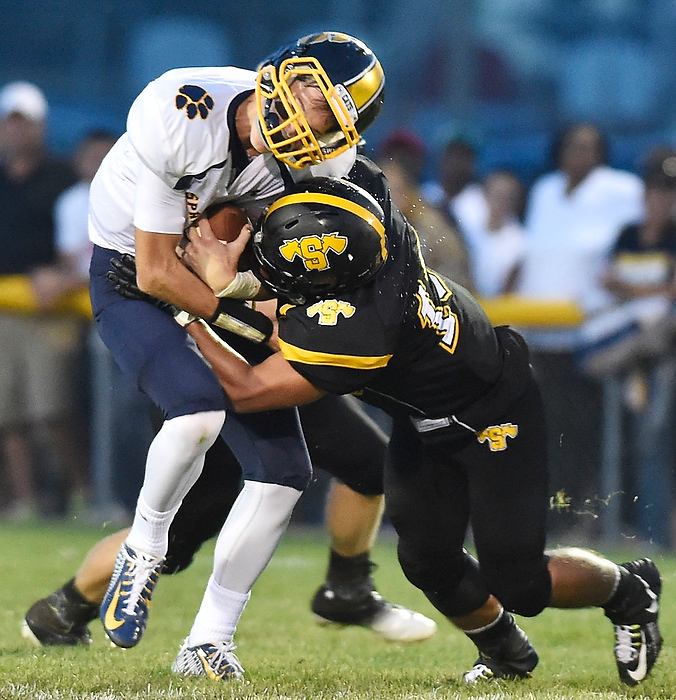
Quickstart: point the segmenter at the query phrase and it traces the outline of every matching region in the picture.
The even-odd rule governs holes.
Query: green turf
[[[159,579],[148,629],[140,646],[126,651],[110,647],[97,621],[91,625],[94,642],[90,648],[35,649],[19,636],[20,622],[28,606],[71,576],[87,549],[108,531],[52,525],[23,526],[0,526],[0,700],[27,699],[111,700],[175,698],[185,700],[213,698],[263,699],[378,700],[458,698],[531,698],[555,699],[676,698],[676,660],[670,643],[676,619],[676,557],[655,557],[665,578],[661,625],[666,642],[659,662],[649,680],[634,690],[619,683],[612,655],[612,630],[599,610],[567,611],[546,610],[538,618],[520,621],[540,653],[541,662],[533,678],[515,683],[496,683],[468,689],[461,684],[462,673],[471,666],[475,658],[472,646],[434,610],[419,592],[408,585],[397,566],[393,540],[386,538],[377,546],[374,557],[380,566],[375,575],[379,590],[390,599],[416,608],[438,621],[440,631],[429,641],[410,646],[385,643],[365,628],[323,629],[314,624],[308,603],[325,572],[327,549],[325,535],[291,530],[257,585],[237,632],[238,655],[246,670],[246,683],[216,683],[203,679],[184,679],[168,670],[183,637],[188,633],[211,568],[211,547],[205,547],[190,570],[177,576]],[[630,550],[614,557],[636,556]]]

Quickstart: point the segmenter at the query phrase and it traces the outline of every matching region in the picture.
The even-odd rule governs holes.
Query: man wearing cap
[[[69,396],[73,381],[69,364],[78,342],[77,324],[74,320],[43,315],[24,315],[3,311],[0,315],[0,389],[0,434],[10,496],[5,516],[24,517],[31,514],[36,506],[36,490],[32,473],[35,457],[40,454],[46,471],[39,480],[47,488],[50,481],[62,482],[69,465],[64,448],[69,413],[72,407]],[[44,308],[45,291],[34,273],[39,268],[56,264],[52,210],[57,196],[75,181],[69,165],[48,155],[45,138],[45,126],[48,109],[47,101],[39,88],[31,83],[19,81],[7,84],[0,91],[0,260],[0,275],[31,275],[38,305]],[[45,503],[47,511],[59,510],[56,503]]]

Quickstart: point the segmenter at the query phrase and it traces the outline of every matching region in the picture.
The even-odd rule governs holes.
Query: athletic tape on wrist
[[[215,295],[219,298],[251,299],[256,296],[261,287],[261,283],[252,271],[248,270],[243,272],[238,272],[235,277],[228,286]]]

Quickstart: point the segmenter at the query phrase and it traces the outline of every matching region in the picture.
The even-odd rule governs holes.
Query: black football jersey
[[[486,395],[499,379],[503,365],[503,353],[492,325],[474,298],[464,288],[426,268],[420,252],[416,232],[390,200],[389,186],[383,173],[368,159],[359,157],[348,178],[372,194],[385,212],[388,257],[375,279],[363,286],[335,297],[309,301],[302,305],[279,303],[279,337],[283,354],[296,370],[320,389],[337,394],[353,393],[395,415],[405,414],[422,417],[438,417],[456,414]]]

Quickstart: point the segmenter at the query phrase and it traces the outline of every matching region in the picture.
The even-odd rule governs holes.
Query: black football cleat
[[[397,642],[413,642],[425,640],[434,634],[437,628],[436,623],[422,614],[388,602],[374,588],[372,583],[369,579],[357,585],[332,585],[327,581],[319,588],[312,601],[311,608],[319,624],[324,626],[331,625],[345,626],[354,625],[369,628],[388,641]]]
[[[655,564],[648,557],[630,562],[619,565],[635,578],[631,593],[612,607],[606,605],[605,614],[613,624],[615,635],[614,653],[620,678],[626,685],[635,686],[646,678],[658,658],[662,645],[662,639],[658,625],[659,601],[662,585],[660,573]]]
[[[70,646],[91,644],[92,640],[87,623],[98,616],[98,606],[93,604],[77,605],[68,600],[62,590],[59,589],[47,597],[36,601],[28,610],[23,621],[22,636],[38,646]]]
[[[511,613],[503,613],[509,616],[507,620],[508,626],[507,633],[497,640],[489,643],[476,643],[479,649],[479,657],[470,670],[462,676],[465,683],[472,684],[482,681],[488,681],[500,679],[511,680],[530,677],[531,673],[539,662],[538,654],[525,634],[516,623]]]

